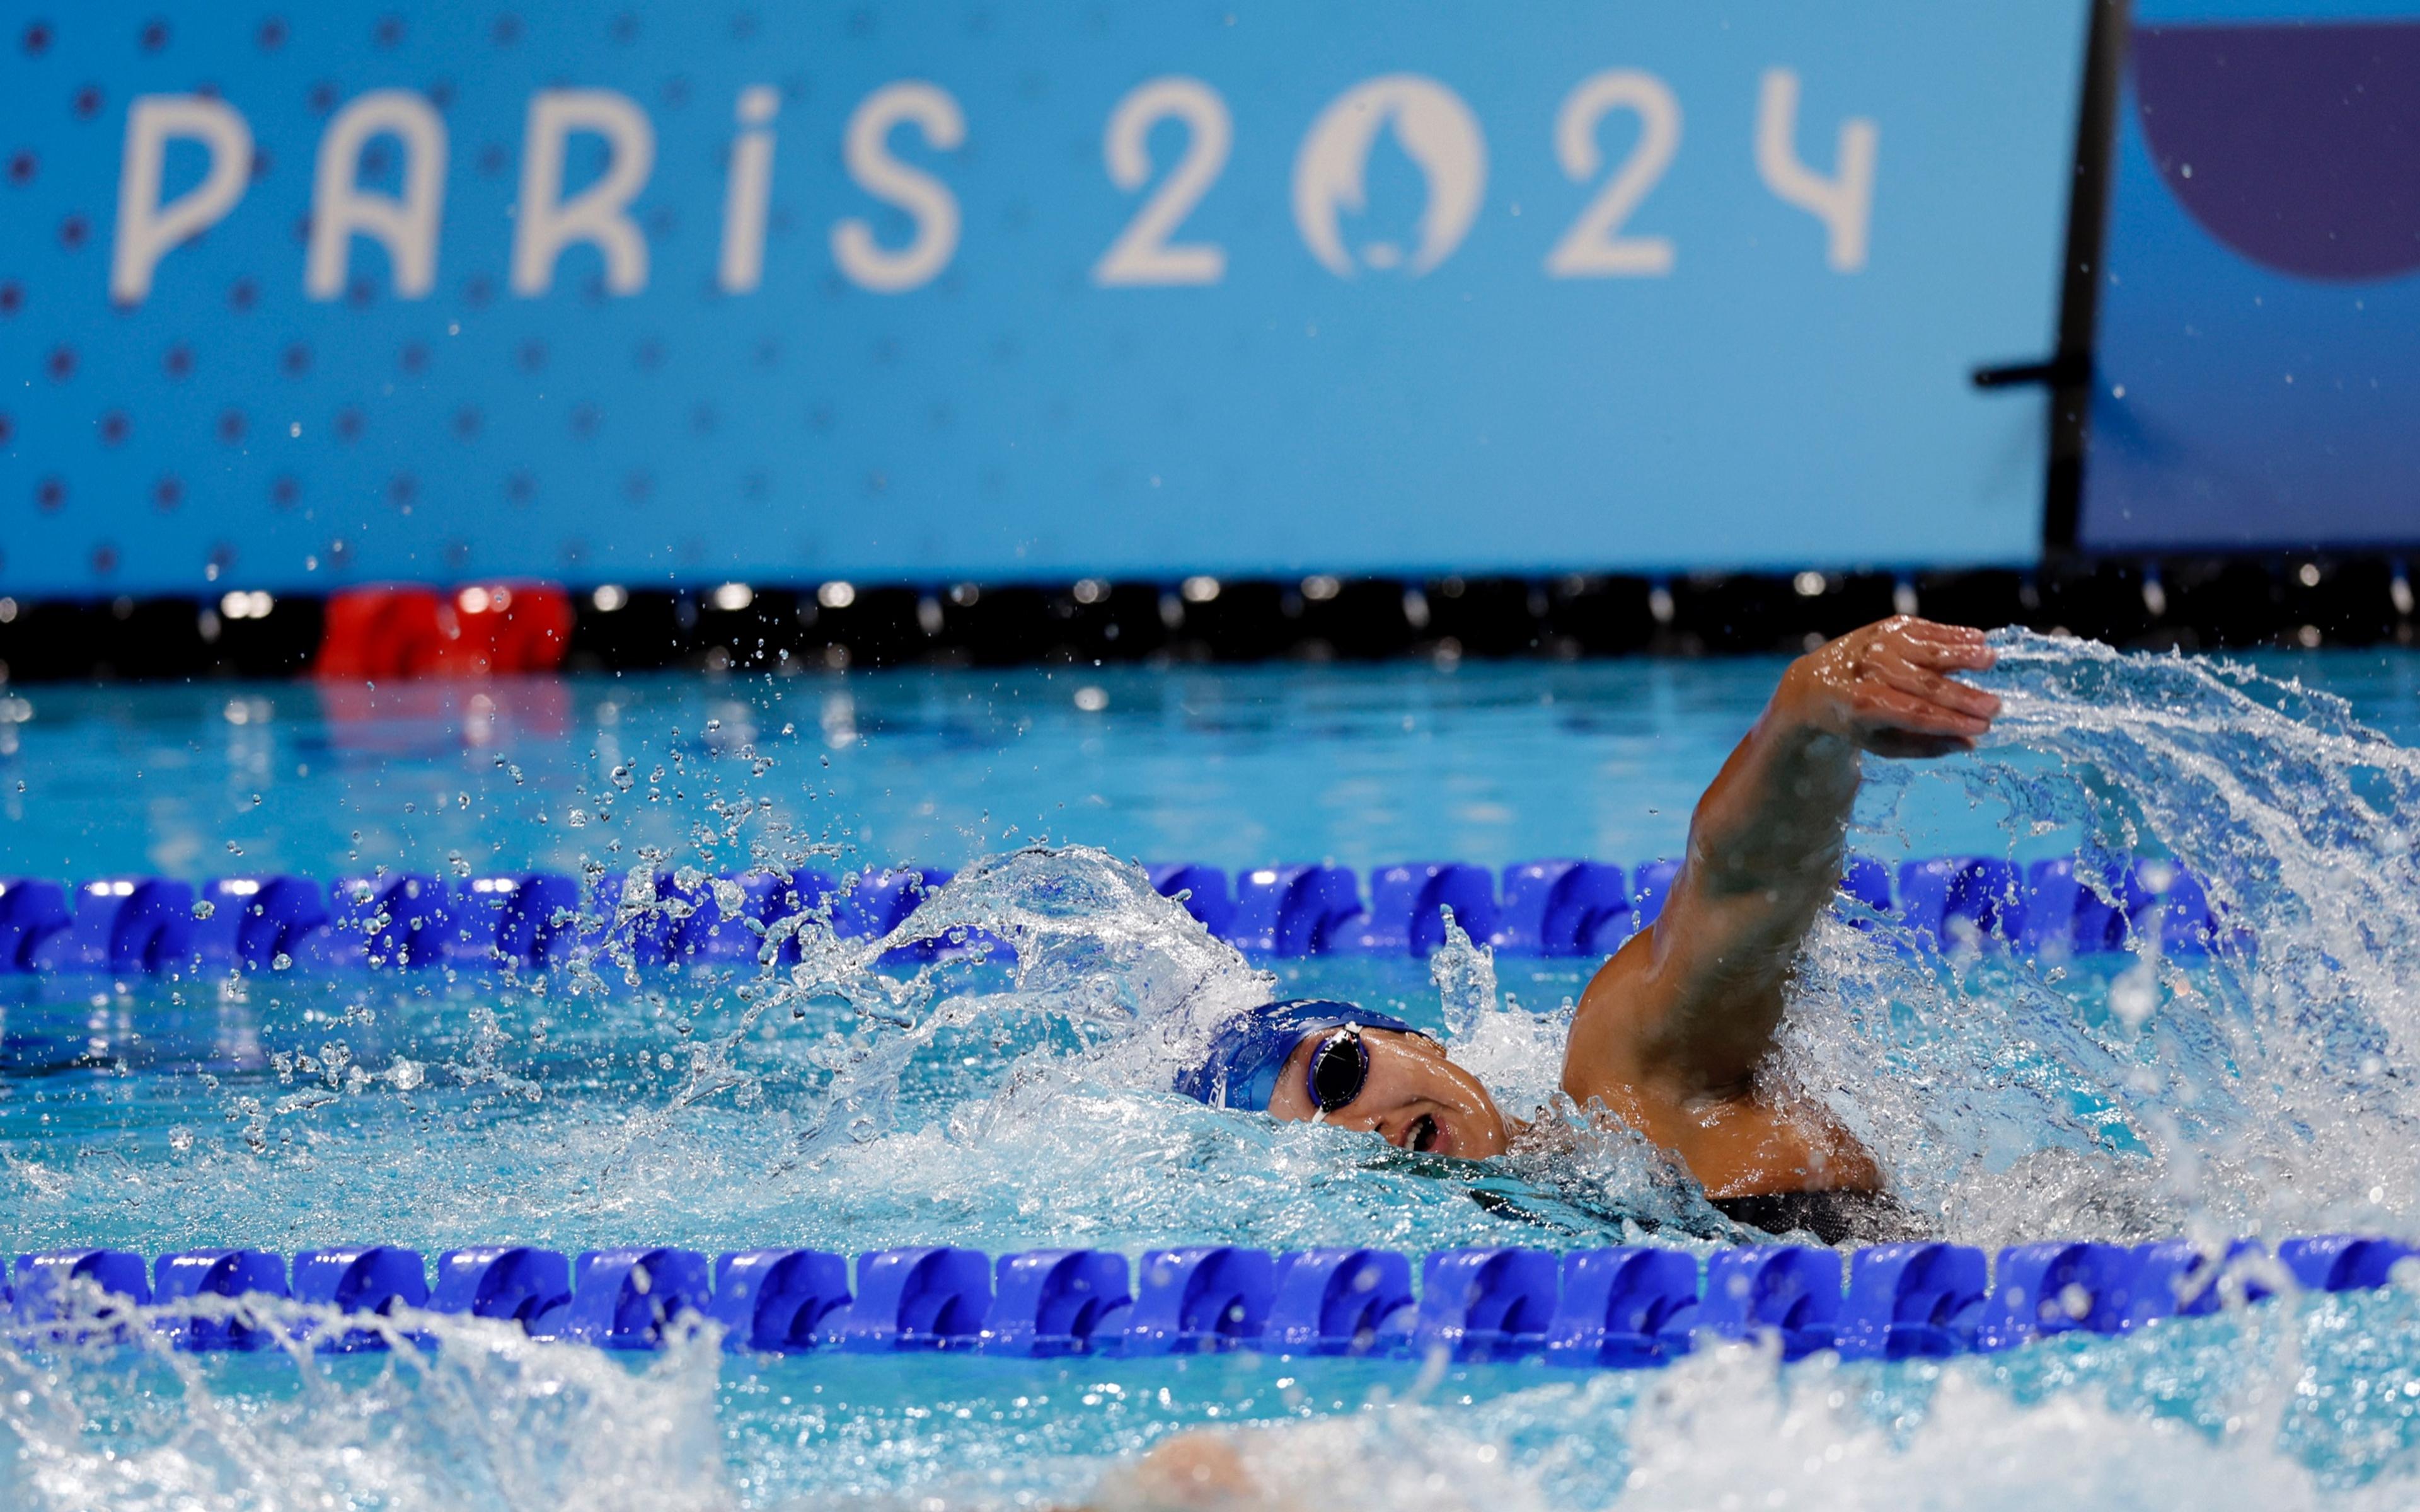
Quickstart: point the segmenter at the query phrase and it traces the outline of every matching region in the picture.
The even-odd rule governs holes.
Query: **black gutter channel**
[[[981,586],[815,584],[663,590],[586,587],[573,594],[574,621],[562,668],[570,671],[796,672],[902,666],[969,667],[1307,663],[1793,654],[1857,625],[1900,611],[1988,628],[2012,625],[2083,636],[2134,649],[2204,650],[2414,643],[2413,590],[2402,556],[2374,551],[2114,559],[2059,556],[2034,569],[1699,574],[1668,578],[1586,574],[1536,578],[1206,579]],[[278,595],[267,612],[230,619],[220,602],[174,596],[26,602],[0,595],[0,684],[280,678],[306,673],[319,650],[325,602],[310,595]]]

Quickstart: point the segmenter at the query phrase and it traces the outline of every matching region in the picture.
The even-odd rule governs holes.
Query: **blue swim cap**
[[[1265,1111],[1276,1092],[1280,1072],[1304,1036],[1353,1024],[1366,1029],[1418,1033],[1406,1022],[1337,1000],[1301,999],[1268,1003],[1234,1015],[1213,1038],[1202,1062],[1178,1071],[1173,1089],[1211,1105]]]

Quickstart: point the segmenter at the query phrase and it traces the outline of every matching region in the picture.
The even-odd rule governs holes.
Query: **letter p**
[[[254,139],[245,118],[221,100],[201,95],[151,95],[135,98],[130,108],[122,159],[117,221],[110,281],[111,299],[123,305],[140,304],[149,294],[156,265],[166,253],[225,218],[243,195],[250,178]],[[209,164],[201,183],[165,205],[160,200],[167,142],[174,137],[199,142],[209,151]]]

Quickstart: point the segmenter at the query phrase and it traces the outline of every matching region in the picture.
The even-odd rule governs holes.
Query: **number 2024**
[[[1444,85],[1421,76],[1399,73],[1364,81],[1332,101],[1308,131],[1294,164],[1295,223],[1315,256],[1343,277],[1363,266],[1425,272],[1455,250],[1475,216],[1485,176],[1483,142],[1467,107]],[[1134,87],[1109,113],[1102,147],[1109,181],[1125,193],[1151,192],[1091,271],[1103,287],[1215,285],[1226,274],[1227,250],[1214,242],[1174,239],[1225,168],[1233,143],[1233,120],[1219,93],[1200,79],[1165,75]],[[1576,184],[1602,183],[1543,259],[1545,271],[1555,278],[1653,277],[1671,272],[1676,250],[1668,237],[1624,233],[1625,224],[1673,163],[1682,136],[1682,108],[1668,85],[1645,69],[1613,69],[1591,74],[1567,94],[1556,114],[1553,141],[1560,171]],[[1879,130],[1869,119],[1850,118],[1838,130],[1834,166],[1828,177],[1801,161],[1795,144],[1800,82],[1793,71],[1776,67],[1761,78],[1755,130],[1755,167],[1776,197],[1816,217],[1826,230],[1826,263],[1837,271],[1854,272],[1865,262]],[[1429,207],[1422,218],[1421,245],[1410,254],[1385,242],[1347,252],[1336,226],[1339,209],[1361,208],[1363,169],[1379,131],[1388,127],[1428,179]],[[1187,138],[1171,170],[1154,188],[1147,137],[1164,120],[1181,124]],[[1638,133],[1626,157],[1608,173],[1598,139],[1600,126],[1615,111],[1635,116]]]

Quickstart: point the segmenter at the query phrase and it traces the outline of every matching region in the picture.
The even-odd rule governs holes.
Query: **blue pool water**
[[[1120,860],[1643,859],[1676,850],[1696,795],[1763,701],[1778,663],[1645,663],[579,680],[472,687],[16,689],[0,699],[0,874],[504,870],[915,862],[968,869],[937,913],[1016,940],[1019,963],[873,970],[871,943],[814,940],[799,973],[262,975],[227,981],[0,978],[0,1206],[13,1248],[344,1242],[754,1245],[1375,1244],[1724,1242],[1740,1237],[1636,1140],[1553,1104],[1559,1022],[1589,963],[1497,960],[1495,986],[1443,1001],[1426,963],[1347,958],[1251,964],[1208,938]],[[1685,1505],[2406,1504],[2420,1470],[2420,1293],[2389,1288],[1944,1365],[1847,1365],[1716,1352],[1654,1376],[1350,1361],[727,1360],[700,1345],[633,1363],[462,1324],[433,1356],[314,1361],[0,1352],[1,1485],[12,1504],[488,1505],[1032,1504],[1083,1496],[1123,1458],[1181,1426],[1237,1423],[1272,1482],[1357,1504]],[[2257,949],[2211,961],[1931,956],[1897,933],[1826,921],[1810,951],[1782,1072],[1825,1091],[1947,1235],[1966,1242],[2420,1227],[2411,1036],[2419,979],[2420,656],[2325,653],[2236,669],[2022,640],[1996,678],[2011,710],[1984,751],[1925,767],[1877,765],[1854,842],[1871,854],[2171,855],[2211,881]],[[1259,970],[1436,1026],[1541,1132],[1501,1161],[1456,1167],[1338,1133],[1206,1111],[1156,1089],[1200,1013],[1268,988]]]

